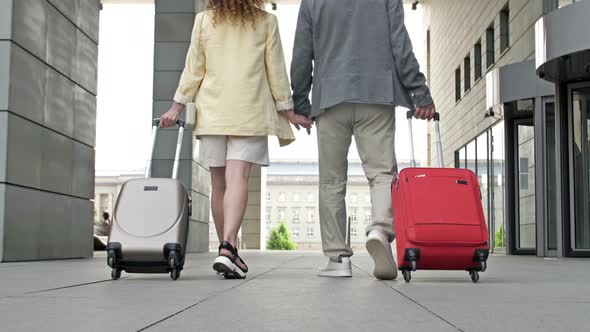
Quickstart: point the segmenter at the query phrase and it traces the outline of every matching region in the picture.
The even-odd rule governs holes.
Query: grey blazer
[[[433,103],[424,75],[420,72],[419,65],[414,55],[410,38],[404,24],[404,8],[401,0],[303,0],[300,8],[295,39],[291,69],[291,76],[295,111],[299,114],[315,117],[321,114],[325,109],[343,102],[371,103],[401,106],[412,109]],[[313,104],[309,99],[309,93],[313,84]]]

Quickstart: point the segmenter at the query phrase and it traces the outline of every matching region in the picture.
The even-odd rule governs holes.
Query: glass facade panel
[[[502,121],[480,135],[476,139],[460,149],[456,151],[456,166],[462,168],[468,168],[477,173],[482,195],[482,203],[487,222],[490,232],[490,245],[493,251],[498,252],[504,252],[507,245],[505,217],[505,127],[503,120]]]
[[[493,238],[494,248],[496,252],[499,248],[504,249],[506,246],[506,230],[504,210],[505,192],[505,145],[504,132],[505,126],[503,121],[493,127],[491,131],[491,179],[490,183],[491,207],[491,223],[494,234]]]
[[[459,168],[466,168],[466,149],[464,146],[459,152]]]
[[[559,9],[560,8],[566,6],[573,3],[581,1],[582,0],[558,0]]]
[[[490,206],[489,197],[489,174],[490,176],[489,167],[489,151],[488,136],[488,132],[486,132],[477,138],[477,170],[478,180],[480,187],[482,198],[482,204],[484,209],[484,213],[487,223],[489,220],[489,204]]]
[[[590,88],[586,88],[573,91],[572,101],[573,121],[573,151],[575,212],[574,225],[573,229],[574,233],[574,249],[590,249],[590,153]]]
[[[469,169],[474,172],[477,172],[476,165],[476,143],[477,142],[473,141],[467,145],[467,161],[466,168]]]
[[[555,101],[548,101],[545,103],[546,125],[546,171],[547,193],[547,209],[546,213],[547,217],[547,248],[550,250],[557,250],[557,185],[556,180],[557,176],[556,165],[557,158],[556,151],[555,110]]]
[[[534,107],[535,101],[534,99],[527,99],[525,100],[521,100],[517,101],[516,106],[517,104],[517,111],[519,112],[534,111]]]
[[[517,172],[516,176],[517,184],[516,192],[517,202],[517,246],[518,249],[530,249],[536,247],[536,212],[535,208],[536,204],[535,199],[535,157],[534,128],[532,124],[525,123],[516,125],[516,135],[517,139],[516,144],[517,157],[516,162]]]

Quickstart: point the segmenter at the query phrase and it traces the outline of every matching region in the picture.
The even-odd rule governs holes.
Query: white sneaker
[[[391,249],[391,245],[381,231],[373,230],[367,236],[366,248],[372,257],[375,263],[374,275],[377,279],[386,280],[393,280],[397,278],[397,267]]]
[[[323,277],[352,277],[352,266],[350,257],[342,257],[340,262],[337,262],[330,259],[326,266],[324,268],[320,268],[318,272],[318,276]]]

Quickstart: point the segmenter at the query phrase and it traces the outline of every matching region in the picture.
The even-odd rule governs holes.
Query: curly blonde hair
[[[262,16],[264,7],[268,0],[208,0],[208,8],[213,11],[213,22],[216,24],[227,21],[235,24],[239,22],[245,24],[248,22],[254,23],[256,19]]]

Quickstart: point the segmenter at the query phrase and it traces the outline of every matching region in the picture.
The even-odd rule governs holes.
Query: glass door
[[[572,130],[573,141],[571,153],[571,159],[573,167],[573,180],[574,207],[571,230],[571,246],[574,251],[590,251],[590,87],[585,86],[571,88],[571,94]]]
[[[514,121],[515,155],[514,166],[515,191],[514,195],[515,199],[514,233],[515,239],[515,248],[518,252],[523,250],[527,251],[536,249],[536,206],[535,183],[535,154],[534,131],[534,124],[532,119],[523,119]]]
[[[545,171],[546,191],[546,205],[545,207],[546,221],[545,227],[546,241],[545,245],[547,250],[554,251],[558,249],[558,226],[557,203],[557,164],[556,141],[556,124],[555,113],[556,111],[554,98],[546,98],[543,102],[545,119],[546,152],[545,161],[546,167]]]

